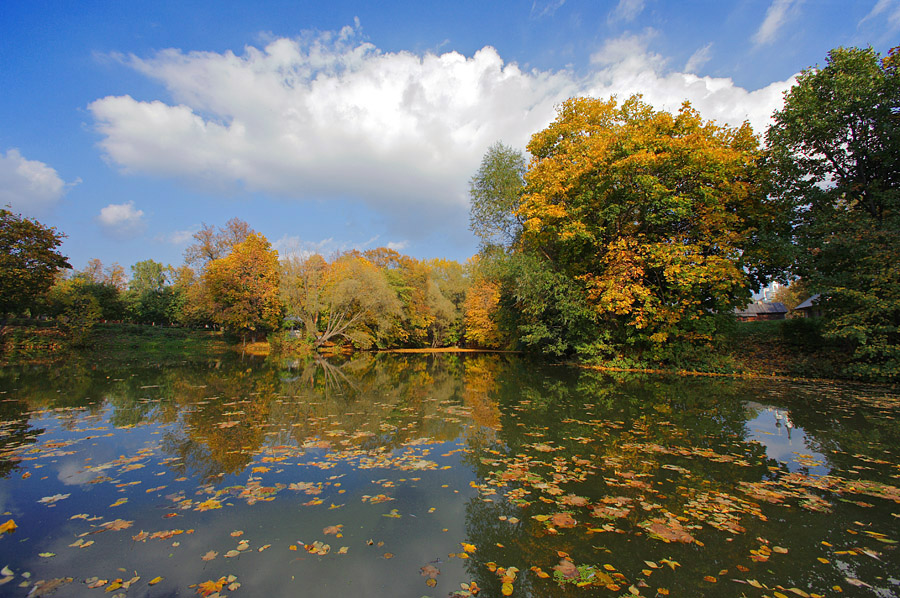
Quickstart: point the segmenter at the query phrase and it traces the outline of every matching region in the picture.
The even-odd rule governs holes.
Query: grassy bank
[[[74,357],[86,358],[95,363],[111,364],[136,364],[145,363],[162,364],[220,357],[234,352],[236,347],[226,342],[221,332],[203,329],[176,328],[127,324],[97,324],[78,346],[73,346],[70,338],[55,326],[43,325],[7,326],[3,333],[3,347],[0,364],[47,363]]]

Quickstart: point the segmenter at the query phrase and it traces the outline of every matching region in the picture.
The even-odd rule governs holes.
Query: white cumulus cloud
[[[135,209],[133,201],[121,204],[111,204],[101,209],[98,217],[98,221],[106,231],[116,236],[123,237],[140,232],[143,228],[144,223],[143,221],[144,211]]]
[[[124,172],[176,178],[214,190],[235,188],[299,199],[362,199],[405,236],[421,233],[426,218],[437,227],[467,207],[467,183],[488,146],[498,140],[523,149],[531,134],[544,128],[555,116],[555,106],[570,96],[623,97],[639,92],[656,107],[675,110],[687,99],[707,118],[734,125],[747,119],[761,132],[791,81],[782,81],[752,92],[735,85],[731,79],[703,77],[670,70],[662,57],[648,50],[654,31],[611,40],[594,57],[590,72],[524,70],[514,63],[505,62],[493,47],[485,47],[474,54],[385,52],[359,38],[358,25],[335,33],[305,34],[296,39],[276,38],[262,48],[247,46],[241,54],[163,50],[150,57],[119,57],[128,65],[165,86],[173,100],[139,101],[128,95],[101,98],[90,104],[104,155]]]
[[[55,169],[42,162],[24,158],[18,150],[13,148],[8,150],[5,155],[0,154],[0,207],[11,206],[14,211],[30,216],[38,216],[44,214],[62,198],[69,186],[59,176]],[[78,184],[78,180],[71,184]]]

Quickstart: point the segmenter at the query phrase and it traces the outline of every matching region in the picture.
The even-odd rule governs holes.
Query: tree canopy
[[[209,261],[203,276],[203,280],[214,320],[227,330],[244,336],[248,333],[265,332],[278,328],[281,324],[282,306],[279,297],[279,287],[280,271],[277,252],[273,250],[265,237],[257,233],[250,233],[243,242],[235,243],[227,256]]]
[[[479,169],[470,181],[470,228],[481,241],[482,247],[493,245],[510,246],[516,241],[521,230],[521,224],[516,213],[521,193],[524,187],[525,159],[521,152],[499,142],[490,146],[483,158]]]
[[[841,48],[830,51],[825,66],[807,69],[798,78],[797,83],[785,96],[784,108],[776,113],[767,135],[772,161],[774,193],[785,200],[794,211],[796,258],[794,268],[814,292],[822,293],[821,299],[828,337],[851,347],[854,362],[847,371],[858,376],[890,378],[900,374],[900,219],[900,53],[896,47],[883,61],[873,49]]]
[[[603,328],[620,342],[632,342],[637,334],[657,346],[669,340],[709,340],[711,319],[747,302],[751,288],[758,288],[776,268],[773,264],[775,230],[782,222],[776,206],[766,200],[759,144],[748,124],[733,129],[705,121],[686,103],[677,114],[655,110],[635,95],[620,105],[614,100],[575,98],[563,103],[553,124],[533,136],[527,148],[534,157],[526,176],[526,187],[518,213],[524,222],[523,249],[543,256],[556,270],[582,285],[585,296]]]
[[[0,209],[0,318],[10,312],[20,312],[30,307],[45,294],[52,285],[58,272],[71,267],[66,258],[57,250],[64,236],[53,228],[5,209]]]

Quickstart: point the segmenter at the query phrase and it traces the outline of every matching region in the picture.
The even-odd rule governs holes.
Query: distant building
[[[819,304],[820,294],[815,294],[796,306],[793,311],[794,314],[800,317],[820,317],[822,314],[822,308]]]
[[[781,320],[785,318],[789,310],[783,303],[777,302],[770,302],[756,301],[748,305],[742,309],[735,309],[735,315],[739,321],[774,320]]]

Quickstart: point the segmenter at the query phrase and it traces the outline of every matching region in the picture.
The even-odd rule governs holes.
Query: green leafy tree
[[[204,293],[208,299],[213,319],[227,331],[241,335],[244,341],[250,336],[276,329],[280,326],[282,317],[282,305],[279,298],[279,286],[280,272],[277,252],[273,250],[265,237],[257,233],[251,233],[244,241],[234,245],[229,255],[209,262],[203,275]]]
[[[0,320],[8,313],[18,313],[34,306],[46,293],[54,283],[58,271],[71,268],[66,258],[57,250],[64,236],[52,227],[48,227],[32,219],[25,218],[6,209],[0,209]]]
[[[787,222],[765,192],[759,144],[748,124],[733,129],[706,122],[686,102],[676,114],[656,110],[634,95],[619,106],[615,100],[572,98],[561,105],[555,122],[533,136],[527,148],[534,157],[526,175],[526,188],[517,214],[524,220],[523,249],[545,260],[533,272],[547,272],[571,285],[578,285],[606,337],[602,345],[623,348],[655,360],[672,361],[674,346],[697,347],[717,339],[718,318],[750,299],[750,288],[757,288],[779,269],[780,241]],[[572,318],[563,318],[564,325],[572,325]]]
[[[169,324],[175,321],[175,306],[177,299],[176,291],[169,285],[169,278],[173,273],[173,269],[151,259],[138,262],[131,267],[132,274],[125,297],[125,301],[131,318],[138,322],[148,324]]]
[[[160,291],[169,285],[169,280],[172,274],[173,270],[170,266],[166,266],[151,259],[138,262],[131,266],[132,275],[128,285],[129,290],[140,294],[147,290],[154,291]]]
[[[807,69],[798,77],[797,84],[786,94],[784,108],[776,113],[767,135],[774,177],[775,192],[794,207],[797,252],[794,272],[803,278],[813,292],[821,292],[826,338],[849,346],[852,357],[846,373],[864,378],[891,379],[900,374],[900,227],[900,53],[896,47],[883,61],[873,49],[840,48],[830,51],[825,66]]]
[[[521,152],[499,142],[490,146],[483,158],[479,169],[470,181],[470,229],[480,238],[482,247],[497,245],[509,247],[515,243],[521,231],[521,223],[517,215],[520,196],[524,187],[525,159]]]

